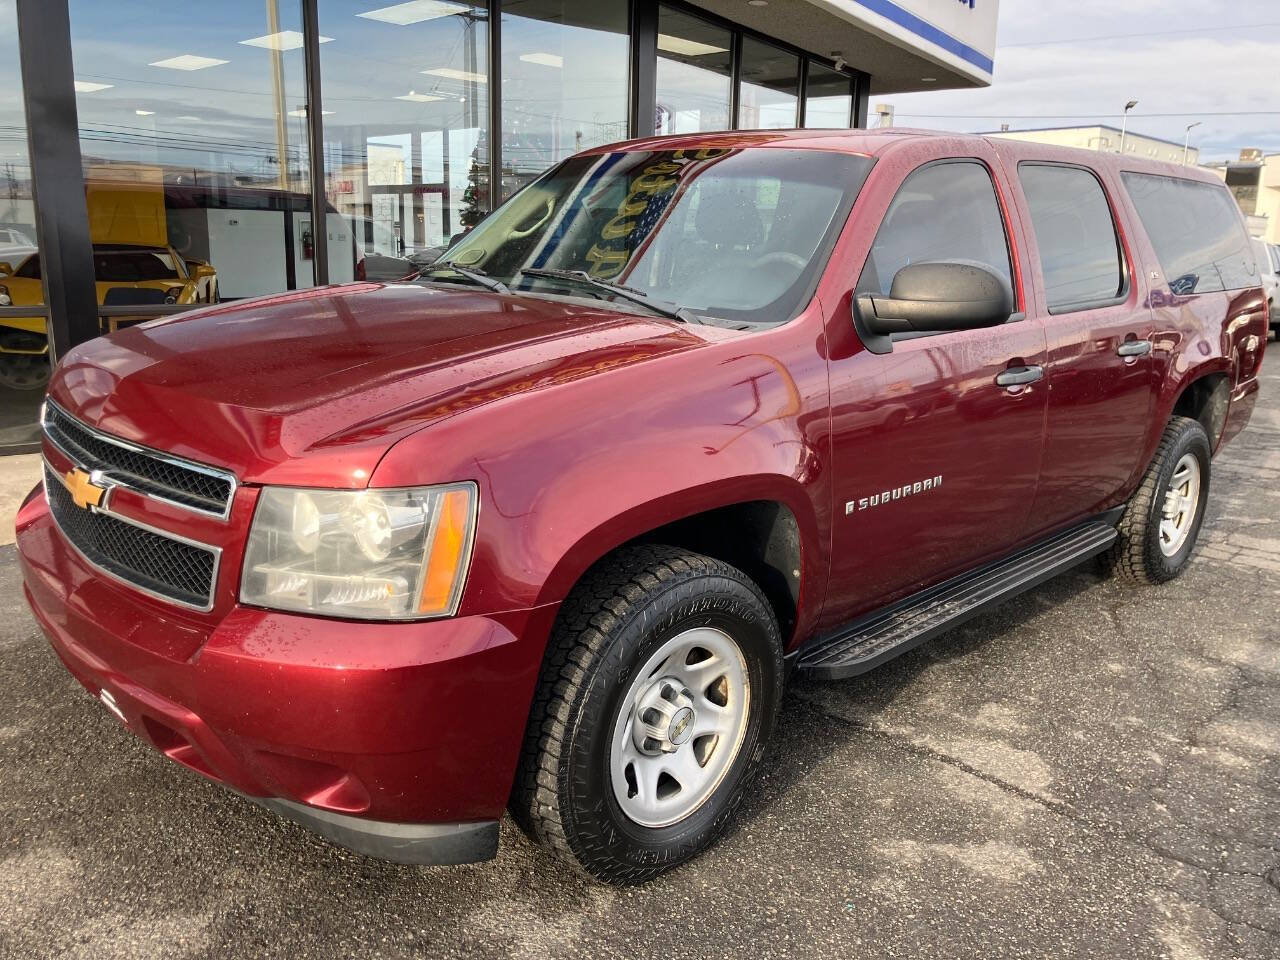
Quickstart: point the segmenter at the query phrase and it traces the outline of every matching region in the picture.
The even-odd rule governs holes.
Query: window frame
[[[859,283],[878,236],[887,216],[902,190],[913,176],[924,169],[940,165],[965,163],[979,165],[987,175],[990,182],[1004,234],[1006,254],[1009,262],[1009,280],[1014,302],[1013,309],[1005,323],[996,326],[1004,326],[1024,321],[1026,317],[1025,298],[1022,290],[1020,265],[1017,259],[1013,239],[1013,225],[1009,212],[1009,206],[1001,191],[992,165],[983,158],[975,156],[955,156],[938,158],[923,162],[906,173],[898,184],[877,226],[870,245],[854,280],[853,293],[857,296]],[[967,333],[972,331],[961,329],[938,331],[916,331],[891,334],[889,338],[891,343]]]
[[[1055,167],[1082,171],[1090,175],[1099,186],[1110,215],[1119,258],[1121,281],[1119,292],[1112,297],[1068,302],[1057,306],[1049,306],[1047,288],[1045,294],[1045,310],[1049,316],[1058,316],[1119,305],[1127,302],[1132,291],[1132,272],[1127,241],[1116,213],[1116,207],[1104,181],[1095,170],[1083,164],[1049,160],[1024,159],[1019,161],[1016,168],[1018,187],[1023,200],[1027,201],[1026,193],[1022,183],[1021,170],[1025,166]],[[1039,236],[1032,217],[1029,201],[1027,203],[1030,236],[1035,240],[1036,265],[1039,270],[1042,286],[1044,282],[1044,270],[1039,247]]]

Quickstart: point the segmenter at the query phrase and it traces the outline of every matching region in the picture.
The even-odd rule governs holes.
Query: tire
[[[712,844],[730,824],[773,730],[781,700],[783,673],[782,644],[775,616],[756,583],[726,563],[674,547],[645,545],[620,550],[589,572],[564,603],[551,639],[533,704],[512,799],[512,814],[521,827],[556,857],[607,883],[642,883],[694,857]],[[680,651],[689,638],[727,639],[740,656],[727,647],[708,657],[708,676],[723,668],[732,670],[703,690],[689,683],[681,694],[662,682],[674,660],[660,660],[668,649]],[[723,680],[727,691],[740,681],[744,689],[719,708],[744,714],[732,735],[699,738],[692,708],[680,727],[666,700],[653,701],[651,697],[690,694],[705,723],[717,711],[703,708]],[[643,776],[655,789],[641,792],[636,784],[637,772],[682,756],[685,749],[697,752],[688,795],[684,795],[684,774],[661,801],[662,776]],[[636,821],[631,813],[650,795],[655,806],[694,802],[700,790],[711,792],[676,822],[649,826]],[[662,742],[672,753],[663,754],[657,740],[641,736],[655,715],[671,721]],[[683,669],[698,670],[693,649],[674,655]],[[636,755],[639,739],[656,757]],[[646,695],[663,710],[655,713],[645,706]],[[715,763],[723,770],[714,781],[709,777]]]
[[[1209,487],[1211,464],[1209,439],[1199,421],[1184,417],[1173,417],[1167,425],[1154,457],[1138,489],[1130,500],[1118,525],[1119,536],[1109,552],[1103,555],[1104,568],[1119,579],[1133,583],[1159,584],[1176,578],[1189,564],[1203,520]],[[1185,522],[1179,539],[1169,543],[1161,536],[1167,499],[1174,478],[1181,468],[1191,471],[1189,460],[1194,460],[1199,470],[1194,498],[1194,512]]]

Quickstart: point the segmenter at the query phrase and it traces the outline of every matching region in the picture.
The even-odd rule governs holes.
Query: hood
[[[682,350],[733,334],[712,327],[687,327],[667,320],[530,297],[437,287],[367,283],[325,288],[215,307],[141,324],[75,348],[61,361],[50,387],[50,396],[76,416],[112,434],[185,457],[232,469],[242,481],[362,487],[385,451],[398,440],[432,422],[477,405]]]

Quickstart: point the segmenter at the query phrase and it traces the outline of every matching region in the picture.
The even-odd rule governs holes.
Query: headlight
[[[0,306],[10,306],[12,303],[11,297],[6,286],[0,285]]]
[[[469,561],[476,517],[477,489],[472,482],[433,487],[344,491],[265,487],[261,492],[245,552],[240,599],[247,604],[320,615],[368,619],[407,619],[448,616],[456,612]]]

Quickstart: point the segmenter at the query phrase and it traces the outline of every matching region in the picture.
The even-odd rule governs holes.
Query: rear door
[[[1013,369],[1035,378],[1044,362],[1044,335],[1039,325],[1016,311],[1007,323],[995,327],[894,338],[891,353],[877,354],[864,350],[830,359],[835,502],[832,572],[823,621],[831,626],[1006,552],[1021,536],[1034,494],[1041,450],[1046,394],[1043,382],[999,384]],[[1022,256],[1001,199],[1008,188],[991,152],[970,140],[962,144],[974,154],[916,163],[891,189],[893,198],[878,225],[854,291],[887,294],[898,270],[913,262],[948,260],[978,262],[1012,284],[1017,311],[1022,302],[1016,265]],[[921,160],[938,149],[932,144],[918,149]],[[850,323],[847,311],[834,314],[834,323]]]
[[[1151,313],[1116,219],[1117,205],[1101,178],[1087,167],[1025,158],[1015,167],[1032,250],[1031,266],[1035,281],[1035,315],[1046,331],[1048,404],[1045,449],[1028,534],[1033,536],[1113,506],[1122,499],[1143,466],[1140,462],[1155,392]]]

